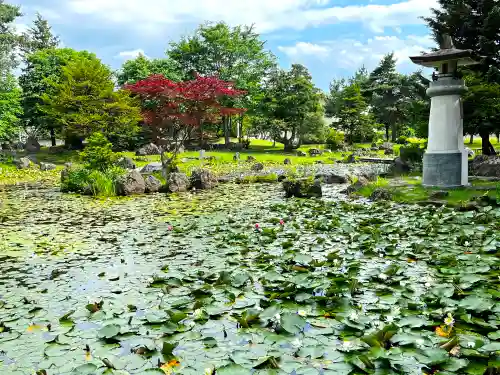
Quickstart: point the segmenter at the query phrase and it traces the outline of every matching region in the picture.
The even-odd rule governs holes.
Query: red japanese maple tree
[[[194,80],[179,82],[174,82],[161,75],[153,75],[134,84],[127,85],[124,87],[141,98],[143,105],[143,118],[145,123],[151,127],[158,143],[161,137],[166,137],[171,141],[173,146],[172,152],[174,158],[180,146],[180,141],[184,141],[191,133],[193,129],[199,129],[201,142],[203,142],[203,124],[209,122],[216,122],[223,115],[230,115],[243,113],[245,108],[229,108],[222,105],[221,100],[226,97],[237,97],[245,94],[245,91],[235,89],[231,82],[223,81],[216,77],[204,77],[196,75]]]

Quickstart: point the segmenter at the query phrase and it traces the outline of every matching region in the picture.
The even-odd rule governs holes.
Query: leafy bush
[[[103,171],[94,169],[94,170],[86,168],[72,169],[68,170],[66,176],[61,179],[61,190],[64,192],[72,192],[96,196],[112,196],[116,195],[116,182],[119,177],[127,172],[123,169],[115,166]]]
[[[343,147],[344,145],[344,134],[341,132],[334,129],[330,129],[326,139],[326,143],[328,147],[332,150],[337,150]]]
[[[409,144],[409,145],[402,147],[400,147],[399,152],[400,157],[404,162],[417,163],[422,163],[423,156],[425,151],[421,146],[420,144]]]
[[[278,176],[275,172],[270,174],[262,175],[251,175],[245,176],[242,178],[237,181],[242,184],[255,183],[273,183],[278,182]]]
[[[403,145],[407,143],[408,143],[408,137],[404,136],[401,136],[397,138],[396,142],[397,144],[401,144]]]
[[[113,152],[112,145],[102,133],[97,132],[88,137],[88,143],[84,150],[79,155],[86,169],[105,171],[111,167],[117,161],[120,156],[119,154]]]

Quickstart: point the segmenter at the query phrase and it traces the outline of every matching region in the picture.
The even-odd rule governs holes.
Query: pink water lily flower
[[[255,229],[258,230],[260,229],[260,224],[258,223],[255,224]]]
[[[173,230],[173,226],[171,225],[169,225],[167,229],[169,230],[167,231],[172,231]]]
[[[282,219],[280,219],[279,223],[280,225],[284,225],[285,223],[286,222]]]

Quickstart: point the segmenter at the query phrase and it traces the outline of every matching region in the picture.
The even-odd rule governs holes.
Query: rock
[[[65,169],[69,169],[72,168],[73,164],[70,162],[66,162],[64,165]]]
[[[329,154],[333,152],[329,149],[325,149],[324,148],[323,153]]]
[[[385,189],[381,188],[378,188],[374,190],[370,196],[370,199],[375,201],[382,200],[391,200],[392,196],[391,192]]]
[[[290,180],[283,180],[283,187],[285,191],[285,195],[287,198],[294,197],[302,198],[321,197],[322,193],[321,182],[318,180],[311,181],[309,178],[302,178],[304,179]]]
[[[324,161],[320,160],[317,160],[316,162],[315,160],[315,164],[325,164]]]
[[[389,142],[385,142],[379,146],[379,150],[385,150],[383,151],[389,150],[393,150],[393,144]]]
[[[353,153],[349,155],[346,160],[347,163],[355,163],[356,161],[356,157],[354,153]]]
[[[41,147],[37,139],[33,137],[29,137],[27,140],[25,146],[24,144],[24,149],[28,152],[39,152]]]
[[[29,169],[31,166],[32,162],[29,158],[25,157],[23,157],[19,159],[14,161],[15,164],[18,169]]]
[[[358,191],[364,187],[369,185],[369,180],[362,176],[358,176],[358,180],[353,184],[350,185],[347,189],[342,192],[344,193],[351,194],[357,191]]]
[[[390,168],[391,173],[397,175],[407,173],[411,171],[411,167],[399,157],[397,157],[394,161]]]
[[[228,146],[228,149],[233,150],[241,150],[245,147],[242,146],[244,145],[240,143],[236,143],[230,142]]]
[[[385,149],[384,152],[385,155],[394,155],[394,150],[392,149]]]
[[[233,161],[239,161],[240,159],[240,153],[238,152],[237,151],[233,157]]]
[[[345,184],[349,182],[349,176],[345,174],[327,173],[320,173],[316,174],[315,179],[319,180],[324,183],[327,184]]]
[[[140,173],[145,174],[151,174],[155,172],[160,172],[163,170],[163,166],[161,162],[152,162],[143,167],[140,171]]]
[[[26,158],[27,158],[34,164],[39,164],[37,157],[34,155],[27,155]]]
[[[160,180],[153,176],[150,175],[144,178],[145,184],[145,192],[148,193],[155,193],[159,191],[162,185]]]
[[[48,171],[56,169],[56,165],[51,163],[40,162],[40,170],[43,171]]]
[[[251,156],[248,156],[246,161],[248,162],[252,162],[256,161],[256,158],[250,155]]]
[[[284,160],[284,165],[291,165],[292,163],[291,159],[287,158],[285,159]]]
[[[491,177],[500,177],[500,156],[495,156],[477,155],[474,159],[470,164],[470,168],[471,174],[476,176]]]
[[[374,142],[371,144],[371,148],[374,149],[374,148],[378,150],[378,147],[376,143]]]
[[[312,148],[308,150],[309,155],[311,156],[315,156],[322,155],[322,154],[321,150],[320,150],[316,148]]]
[[[191,187],[200,190],[211,189],[216,186],[218,182],[216,177],[208,170],[200,169],[201,170],[196,170],[192,172],[191,179]]]
[[[171,173],[168,175],[167,182],[167,191],[171,193],[175,193],[184,192],[188,191],[190,183],[189,179],[186,174],[182,173]]]
[[[262,163],[257,163],[253,165],[252,164],[251,170],[257,172],[264,170],[264,164]]]
[[[122,157],[117,161],[116,165],[124,169],[136,169],[136,166],[132,159],[128,157]]]
[[[304,152],[300,150],[296,152],[297,156],[302,157],[304,157],[308,155]]]
[[[430,194],[430,198],[433,199],[442,199],[448,197],[450,193],[447,191],[435,191]]]
[[[140,173],[135,170],[131,170],[126,175],[122,176],[117,179],[116,186],[117,194],[121,196],[127,196],[137,194],[143,194],[146,188],[144,179]]]
[[[152,143],[145,145],[140,148],[136,151],[136,156],[158,155],[161,153],[159,147]]]
[[[373,147],[369,150],[372,151],[378,151],[379,150],[378,147]]]

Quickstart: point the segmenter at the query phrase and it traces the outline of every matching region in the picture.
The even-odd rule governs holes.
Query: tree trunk
[[[230,135],[229,130],[231,117],[225,116],[223,118],[223,124],[225,141],[225,145],[228,146],[229,146],[230,140]]]
[[[500,144],[500,132],[498,132],[497,135],[497,143]]]
[[[56,145],[56,139],[55,132],[54,128],[51,128],[50,131],[50,135],[51,143],[52,147],[55,147]]]
[[[474,135],[472,134],[470,134],[469,144],[473,144],[474,139]]]
[[[397,140],[397,126],[394,122],[394,125],[393,123],[391,127],[392,133],[392,141],[394,144]]]
[[[483,130],[478,134],[481,136],[482,142],[482,151],[483,155],[488,155],[488,156],[492,155],[496,155],[496,152],[489,139],[490,135],[488,131],[487,130]]]
[[[273,146],[271,147],[275,148],[276,146],[276,139],[277,138],[273,137]]]
[[[385,133],[386,141],[389,141],[389,125],[385,125]]]
[[[200,133],[199,136],[199,145],[202,149],[204,145],[203,130],[203,124],[204,123],[200,122],[199,129]]]

